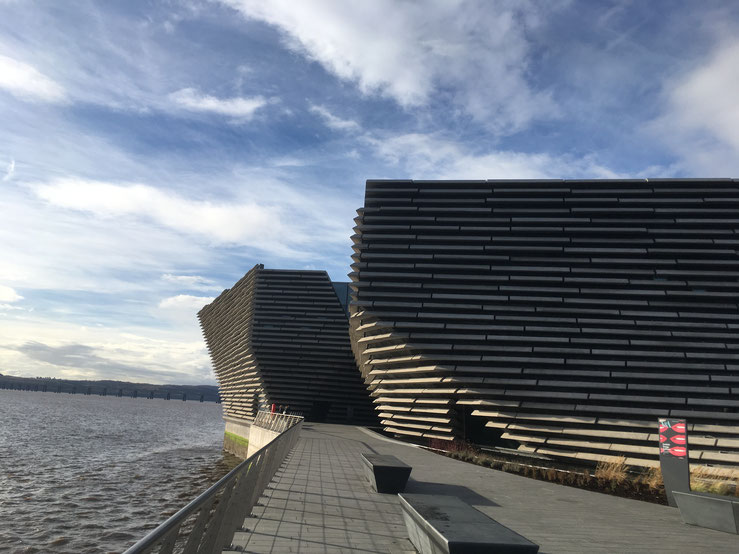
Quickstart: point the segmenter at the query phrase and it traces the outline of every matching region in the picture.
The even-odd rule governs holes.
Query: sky
[[[348,280],[354,211],[362,205],[366,178],[434,179],[739,177],[739,2],[681,1],[373,0],[369,2],[302,0],[99,0],[0,0],[0,374],[88,379],[120,379],[143,382],[215,384],[215,380],[195,313],[259,262],[269,268],[326,269],[334,280]]]

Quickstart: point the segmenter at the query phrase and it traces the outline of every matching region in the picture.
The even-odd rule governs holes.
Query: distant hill
[[[4,389],[75,394],[86,394],[110,396],[120,396],[146,398],[167,398],[176,400],[220,402],[217,386],[207,385],[148,384],[109,380],[75,380],[40,377],[33,378],[12,376],[0,374],[0,389]]]

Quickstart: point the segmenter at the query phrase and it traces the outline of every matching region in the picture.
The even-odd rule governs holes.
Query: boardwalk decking
[[[361,552],[401,553],[412,552],[396,496],[373,493],[364,482],[359,456],[361,452],[392,454],[414,467],[407,492],[447,494],[456,495],[503,524],[541,545],[541,552],[546,554],[579,552],[598,553],[638,553],[739,552],[739,544],[735,535],[683,525],[677,509],[551,484],[468,464],[385,439],[356,427],[324,424],[305,424],[298,444],[254,511],[256,516],[245,520],[246,531],[238,532],[233,542],[240,552],[285,554],[294,552],[307,553]]]

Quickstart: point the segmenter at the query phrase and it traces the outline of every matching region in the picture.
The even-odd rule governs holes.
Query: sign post
[[[667,418],[659,418],[659,436],[660,466],[669,506],[678,507],[672,491],[685,492],[690,492],[690,475],[688,449],[688,443],[687,424],[685,419]]]

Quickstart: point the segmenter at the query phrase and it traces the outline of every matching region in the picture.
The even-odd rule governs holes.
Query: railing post
[[[197,515],[193,527],[183,547],[182,554],[209,554],[223,550],[231,544],[236,531],[250,513],[258,498],[275,475],[279,466],[296,443],[302,423],[302,418],[280,414],[272,414],[259,412],[253,423],[279,432],[278,436],[234,469],[203,493],[128,549],[124,554],[148,554],[159,546],[158,554],[171,554],[177,541],[181,527],[188,517]]]
[[[171,554],[174,548],[176,540],[179,534],[179,530],[181,526],[181,523],[171,530],[163,541],[160,549],[158,554]]]
[[[222,494],[215,512],[206,532],[204,540],[201,544],[199,552],[207,553],[211,553],[216,551],[215,547],[220,531],[229,502],[237,483],[233,482]],[[217,550],[222,551],[222,547]]]
[[[233,542],[233,538],[237,530],[241,528],[245,519],[249,516],[253,507],[252,499],[255,490],[259,472],[257,467],[253,465],[249,469],[241,483],[239,489],[233,497],[229,510],[228,519],[224,524],[221,531],[221,536],[216,544],[224,543],[225,544],[229,541]]]
[[[249,497],[249,490],[254,488],[254,483],[258,477],[257,467],[253,463],[243,474],[230,499],[228,508],[215,543],[217,548],[224,549],[230,545],[236,532],[240,525],[247,516],[246,507],[244,500]]]
[[[203,537],[202,533],[208,520],[210,517],[210,511],[215,501],[215,497],[214,497],[201,506],[200,511],[183,550],[183,554],[194,554],[198,552],[201,540]]]
[[[248,504],[251,510],[255,506],[259,497],[264,492],[264,488],[260,486],[262,481],[262,474],[264,469],[263,464],[259,466],[259,471],[256,475],[256,481],[255,485],[250,492],[249,497]]]

